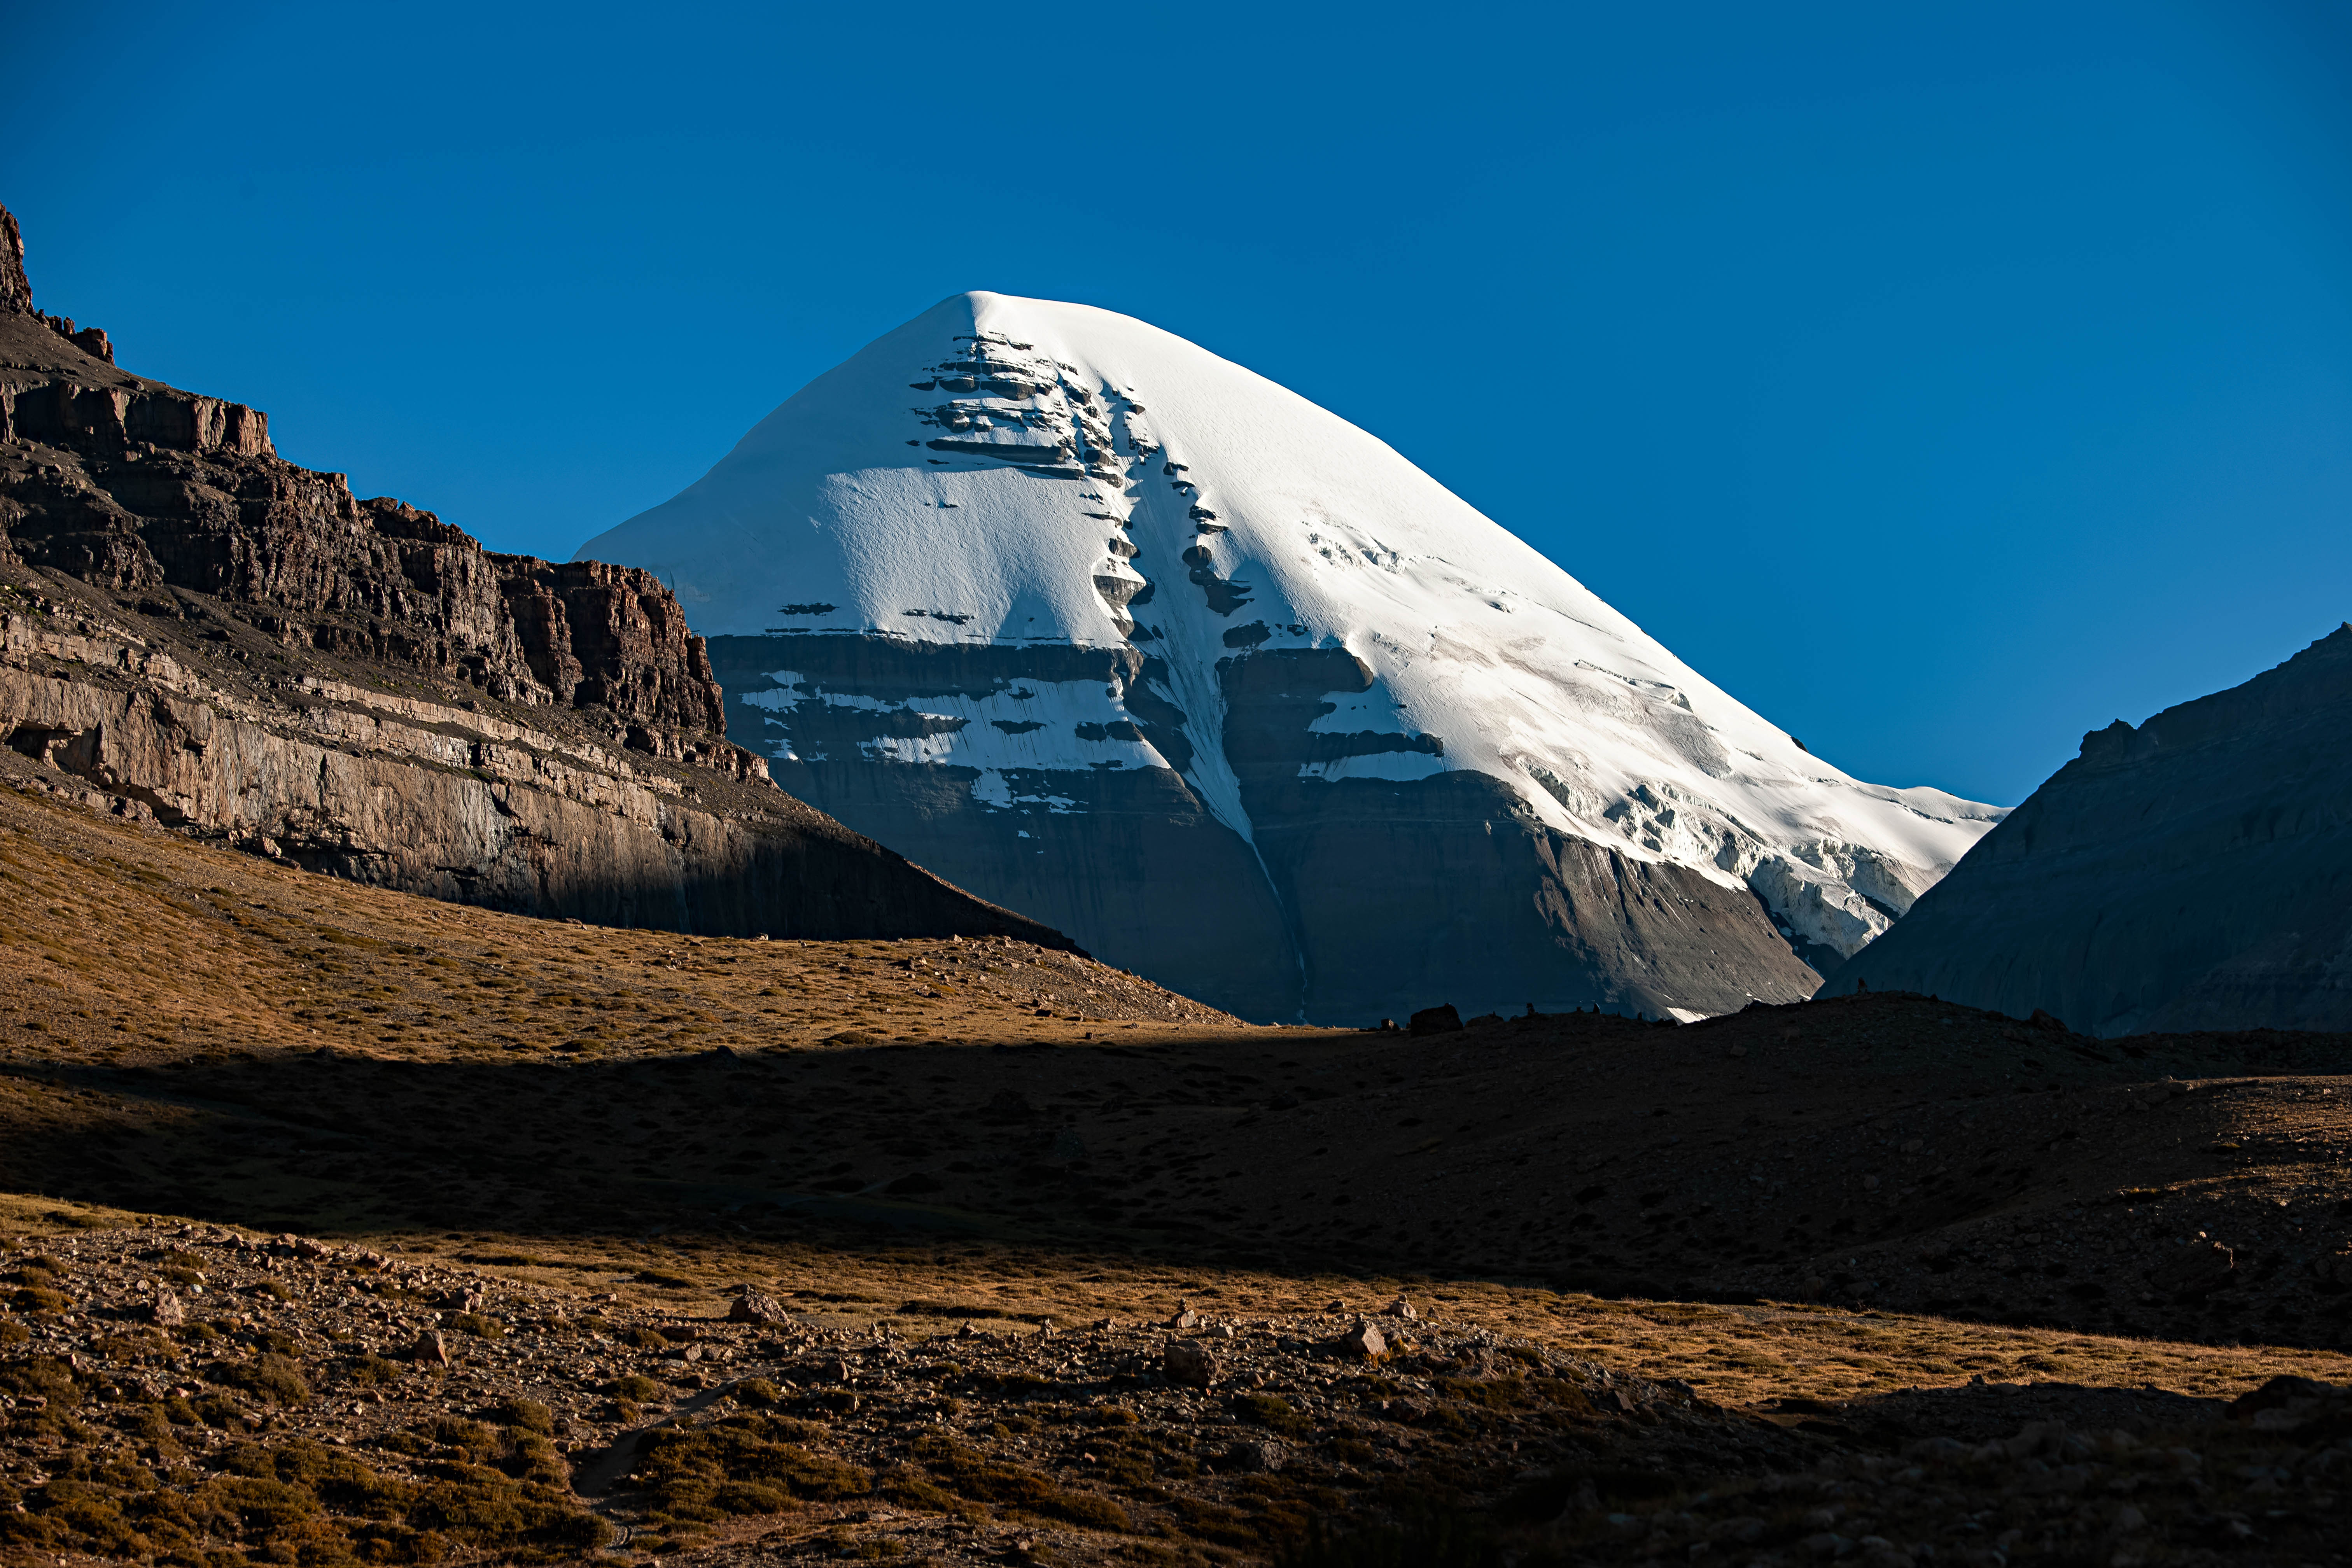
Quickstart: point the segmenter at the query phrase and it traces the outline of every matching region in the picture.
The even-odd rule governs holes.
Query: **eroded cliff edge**
[[[105,332],[34,310],[15,218],[0,207],[0,728],[19,781],[113,812],[376,885],[531,914],[714,934],[846,937],[996,933],[1066,947],[1048,928],[964,893],[775,787],[762,761],[730,742],[708,654],[666,587],[637,569],[496,554],[432,514],[387,498],[356,499],[341,475],[307,470],[277,458],[261,413],[122,372]]]

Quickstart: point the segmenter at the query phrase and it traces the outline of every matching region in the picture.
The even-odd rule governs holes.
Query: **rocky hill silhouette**
[[[2042,1010],[2093,1036],[2190,1030],[2352,1030],[2352,626],[2344,626],[2246,684],[2164,710],[2136,729],[2122,721],[2084,737],[2081,752],[1981,841],[1886,934],[1825,979],[1823,995],[1886,989],[1915,990],[2023,1017]]]

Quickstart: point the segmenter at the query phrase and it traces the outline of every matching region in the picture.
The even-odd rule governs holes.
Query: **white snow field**
[[[1349,780],[1412,786],[1440,775],[1477,773],[1501,784],[1522,828],[1601,846],[1620,864],[1666,864],[1759,900],[1800,954],[1849,956],[1872,941],[2005,814],[1931,788],[1895,789],[1852,779],[1715,686],[1550,561],[1364,431],[1252,372],[1144,322],[1098,309],[981,292],[947,299],[791,396],[693,487],[583,545],[578,556],[646,566],[674,586],[698,632],[728,642],[730,668],[757,665],[765,689],[740,694],[735,739],[785,762],[928,767],[982,812],[1040,806],[1047,822],[1086,814],[1085,797],[1055,778],[1169,769],[1202,810],[1253,847],[1263,831],[1231,745],[1234,666],[1306,650],[1345,653],[1294,668],[1360,672],[1319,690],[1282,763],[1285,777],[1334,789]],[[978,686],[808,679],[801,652],[843,636],[904,649],[1105,649],[1111,661],[1023,679],[1017,659]],[[1691,1016],[1737,1002],[1737,986],[1684,999],[1642,991],[1654,1007]],[[814,802],[898,847],[886,813],[866,822],[823,797]],[[1023,889],[974,886],[1003,902]]]

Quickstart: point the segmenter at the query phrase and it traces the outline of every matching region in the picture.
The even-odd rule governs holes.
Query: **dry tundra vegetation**
[[[1813,1004],[1671,1029],[1606,1018],[1486,1020],[1442,1037],[1245,1026],[1093,962],[1003,942],[730,942],[530,921],[342,883],[60,805],[15,763],[0,801],[0,1553],[22,1562],[252,1563],[888,1560],[948,1563],[2344,1563],[2352,1413],[2346,1404],[2342,1040],[2275,1035],[2101,1043],[1912,997]]]

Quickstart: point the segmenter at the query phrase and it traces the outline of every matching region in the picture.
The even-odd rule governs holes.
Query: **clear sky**
[[[976,288],[1084,301],[1139,316],[1244,363],[1366,426],[1573,573],[1724,687],[1858,776],[2014,803],[2073,753],[2084,731],[2248,679],[2352,616],[2352,9],[2335,1],[1487,6],[618,6],[30,5],[9,12],[10,88],[0,99],[0,197],[25,223],[37,302],[111,331],[128,368],[266,407],[283,454],[438,511],[497,548],[555,555],[688,484],[798,385],[946,294]]]

